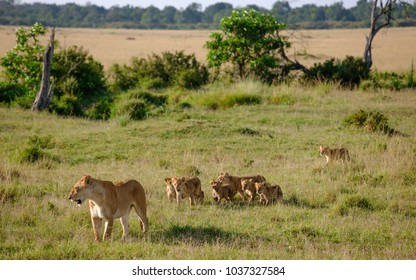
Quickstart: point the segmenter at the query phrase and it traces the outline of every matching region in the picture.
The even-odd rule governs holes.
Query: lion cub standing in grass
[[[172,202],[177,200],[177,196],[175,188],[172,183],[172,178],[168,177],[165,178],[166,189],[166,193],[169,201]]]
[[[110,238],[114,219],[120,219],[123,229],[123,233],[122,238],[125,239],[128,234],[129,228],[128,221],[131,208],[134,208],[140,219],[140,223],[144,233],[148,230],[148,221],[146,213],[146,200],[144,190],[140,183],[134,180],[125,180],[120,182],[115,185],[112,182],[95,179],[88,175],[85,175],[74,185],[69,194],[69,199],[80,206],[85,200],[89,200],[89,205],[94,233],[95,241],[101,241],[101,234],[102,220],[105,219],[104,240]]]
[[[255,187],[260,198],[259,203],[267,205],[271,202],[277,201],[281,201],[283,198],[283,193],[280,186],[279,185],[275,185],[273,186],[269,183],[265,182],[261,182],[259,183],[255,183]]]
[[[186,177],[177,178],[176,176],[171,178],[172,185],[175,189],[176,193],[177,203],[179,204],[181,200],[182,200],[188,197],[190,201],[190,206],[198,204],[203,204],[204,198],[204,193],[201,188],[201,180],[197,177],[188,178]]]
[[[323,148],[325,147],[320,146],[320,154],[321,156],[325,156],[326,160],[325,166],[326,165],[331,161],[331,162],[339,159],[342,160],[350,160],[350,158],[349,151],[345,148],[337,148],[331,149],[327,147]]]

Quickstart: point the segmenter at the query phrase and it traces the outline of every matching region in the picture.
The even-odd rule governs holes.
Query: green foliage
[[[198,3],[192,3],[180,9],[170,6],[160,9],[152,5],[145,7],[129,5],[106,8],[95,5],[79,5],[72,3],[61,5],[52,5],[39,3],[29,4],[6,0],[8,1],[0,1],[0,14],[5,15],[0,19],[0,23],[4,25],[31,25],[34,18],[48,26],[73,27],[154,29],[204,29],[217,30],[221,19],[231,14],[232,10],[238,9],[243,6],[239,4],[235,6],[222,2],[207,6],[203,11]],[[246,5],[247,8],[251,7],[272,15],[277,21],[287,23],[290,29],[301,29],[306,28],[310,29],[347,28],[368,28],[369,16],[371,12],[372,1],[357,1],[356,5],[349,8],[344,7],[342,2],[337,2],[330,5],[320,6],[313,4],[305,4],[301,6],[292,7],[289,1],[274,1],[273,7],[269,10],[255,5]],[[409,1],[394,1],[393,17],[395,21],[391,22],[393,26],[414,26],[416,22],[416,6]]]
[[[243,93],[231,93],[226,95],[210,94],[202,96],[197,98],[197,103],[202,106],[212,109],[224,109],[231,108],[235,106],[251,105],[255,105],[260,104],[262,100],[261,96],[253,94]]]
[[[140,89],[136,89],[128,92],[119,96],[113,105],[113,109],[112,116],[125,116],[129,119],[134,120],[142,120],[148,117],[148,116],[158,114],[158,110],[163,108],[167,102],[167,97],[163,95],[152,94],[146,91]]]
[[[53,60],[51,73],[54,82],[53,89],[54,93],[50,107],[50,111],[59,115],[72,116],[85,116],[96,119],[107,119],[110,115],[110,98],[108,92],[104,74],[103,66],[92,57],[87,50],[77,46],[71,46],[71,47],[57,51],[54,56]]]
[[[186,89],[196,89],[204,85],[208,82],[209,74],[207,68],[199,63],[196,59],[194,54],[190,55],[186,55],[183,51],[176,51],[175,53],[165,52],[161,55],[153,54],[146,59],[133,58],[131,64],[121,66],[117,64],[112,66],[110,70],[111,86],[115,91],[124,91],[135,87],[140,86],[146,89],[160,89],[172,86],[177,86]]]
[[[54,159],[51,155],[44,151],[44,149],[52,148],[54,144],[52,142],[52,137],[50,136],[40,137],[36,135],[32,136],[30,136],[27,142],[28,143],[26,148],[20,153],[20,162],[23,163],[25,162],[30,163],[34,163],[41,160],[48,159]]]
[[[377,111],[372,111],[368,112],[361,110],[349,116],[344,119],[344,124],[347,126],[352,126],[360,128],[364,128],[370,132],[380,132],[386,134],[390,136],[399,133],[395,129],[391,128],[388,123],[389,121],[387,117],[381,113]]]
[[[368,80],[361,83],[360,85],[360,89],[365,90],[373,90],[382,89],[398,91],[403,89],[412,88],[416,88],[416,76],[413,67],[413,63],[411,69],[411,70],[406,73],[401,74],[393,72],[383,72],[373,71],[370,76]]]
[[[39,37],[46,33],[46,28],[39,23],[35,23],[32,27],[26,29],[22,27],[17,29],[16,34],[16,46],[0,58],[0,65],[3,69],[2,74],[8,83],[17,85],[23,87],[32,93],[37,91],[40,83],[42,72],[41,67],[44,48],[39,41]]]
[[[23,96],[26,92],[26,88],[23,86],[18,84],[7,82],[1,82],[0,80],[0,103],[3,103],[10,104],[17,98]]]
[[[322,63],[315,63],[314,66],[309,69],[305,79],[312,80],[322,82],[335,82],[340,83],[340,85],[344,87],[351,88],[358,86],[362,80],[367,79],[369,76],[370,71],[363,60],[360,58],[355,58],[351,56],[348,56],[343,60],[332,58]]]
[[[334,212],[342,216],[345,216],[349,214],[349,210],[354,208],[369,211],[373,211],[375,208],[368,198],[358,195],[349,195],[340,200],[334,209]]]
[[[104,76],[103,65],[95,60],[89,52],[81,47],[75,46],[71,46],[71,47],[57,51],[54,55],[51,73],[54,79],[54,95],[61,96],[65,94],[72,94],[78,96],[92,96],[102,94],[106,89],[105,78]]]
[[[253,9],[242,10],[234,10],[231,16],[222,18],[220,30],[223,32],[213,32],[210,36],[211,40],[206,43],[208,54],[207,58],[210,66],[218,69],[229,62],[234,68],[232,73],[240,78],[246,78],[250,75],[256,76],[265,81],[270,82],[280,75],[282,76],[284,60],[282,56],[287,48],[291,45],[284,36],[279,33],[285,28],[284,24],[276,22],[273,16],[259,12]]]

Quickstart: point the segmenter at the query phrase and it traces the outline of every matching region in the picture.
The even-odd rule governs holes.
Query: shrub
[[[394,72],[372,72],[368,81],[366,81],[360,84],[360,89],[365,90],[371,90],[382,89],[393,90],[397,91],[408,88],[416,88],[416,78],[413,69],[413,65],[411,69],[408,73],[399,74]]]
[[[308,73],[305,78],[308,80],[328,82],[338,82],[341,86],[345,87],[352,88],[359,85],[361,81],[368,78],[370,71],[364,61],[360,58],[355,58],[351,56],[347,56],[343,61],[333,58],[327,60],[323,63],[316,63],[309,69]]]
[[[68,48],[57,51],[54,55],[51,73],[55,80],[54,87],[54,95],[59,96],[70,93],[79,96],[91,96],[103,93],[106,89],[103,65],[96,61],[89,53],[89,52],[81,47],[76,46],[72,46]]]
[[[390,136],[398,133],[397,131],[389,126],[387,117],[381,113],[376,111],[367,112],[362,110],[349,116],[344,119],[344,124],[347,126],[353,126],[361,128],[361,127],[365,128],[368,132],[381,132]]]
[[[45,149],[53,147],[52,140],[51,136],[39,137],[35,135],[36,136],[29,137],[28,141],[28,145],[20,154],[20,160],[18,160],[22,163],[26,162],[30,163],[34,163],[40,160],[47,159],[52,159],[57,160],[52,156],[43,150]]]
[[[140,90],[133,90],[125,94],[120,95],[114,106],[112,116],[123,115],[127,115],[129,119],[136,120],[141,120],[146,118],[153,113],[159,108],[163,108],[167,102],[167,97],[163,95],[157,95],[138,89]]]
[[[176,86],[187,89],[195,89],[200,87],[208,82],[209,76],[207,68],[199,63],[196,59],[194,54],[190,55],[186,55],[183,51],[175,52],[176,53],[165,52],[161,55],[153,54],[146,59],[133,58],[130,65],[115,65],[110,68],[110,77],[112,77],[112,88],[121,91],[131,89],[138,86],[148,89],[159,89],[171,86]]]
[[[95,119],[107,119],[110,115],[110,104],[112,100],[109,95],[105,81],[103,67],[99,62],[95,61],[89,53],[81,47],[74,46],[58,51],[54,56],[51,73],[54,80],[53,88],[54,92],[50,107],[50,111],[59,115],[72,116],[85,116]]]
[[[10,104],[18,97],[25,95],[26,91],[25,87],[22,86],[18,84],[5,82],[0,82],[0,103],[3,103]]]
[[[82,107],[81,109],[81,104],[78,97],[74,95],[70,94],[65,94],[64,96],[58,97],[56,96],[52,98],[52,101],[49,110],[54,113],[59,115],[70,116],[82,116],[83,114]]]

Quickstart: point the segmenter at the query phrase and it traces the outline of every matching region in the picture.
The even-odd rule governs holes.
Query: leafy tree
[[[248,10],[234,10],[231,16],[223,18],[220,28],[223,32],[213,32],[210,36],[211,40],[205,44],[209,51],[207,59],[210,67],[219,69],[225,64],[230,63],[234,68],[234,72],[240,78],[245,78],[250,75],[254,75],[259,77],[265,81],[270,82],[277,77],[287,74],[288,66],[294,66],[285,54],[286,48],[290,47],[290,44],[284,36],[279,33],[285,28],[284,24],[276,22],[273,16],[256,11],[252,9]]]
[[[42,72],[42,56],[45,48],[39,43],[39,36],[44,35],[47,29],[39,23],[35,23],[31,28],[19,28],[16,32],[16,46],[8,52],[0,60],[0,64],[3,68],[2,74],[4,75],[6,81],[12,84],[17,84],[23,86],[32,94],[38,89],[40,83]]]

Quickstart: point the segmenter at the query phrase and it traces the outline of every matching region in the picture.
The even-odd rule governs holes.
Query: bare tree
[[[394,10],[396,5],[399,3],[404,5],[409,4],[402,1],[396,0],[389,0],[383,1],[373,0],[371,15],[371,19],[370,32],[369,36],[366,36],[366,44],[364,53],[363,58],[369,69],[373,65],[372,57],[372,43],[376,35],[381,29],[390,25],[392,20],[394,19],[392,14]]]
[[[54,45],[55,27],[53,27],[51,33],[49,45],[45,51],[43,60],[42,77],[41,85],[40,89],[32,106],[32,111],[41,111],[48,107],[50,103],[50,100],[52,96],[52,85],[50,82],[50,75],[52,63],[53,54],[54,50]]]

